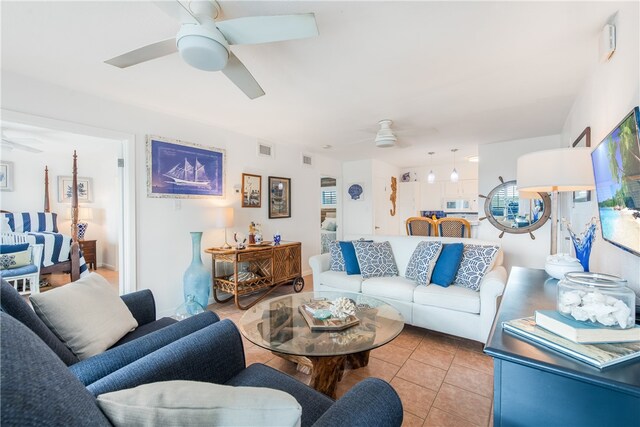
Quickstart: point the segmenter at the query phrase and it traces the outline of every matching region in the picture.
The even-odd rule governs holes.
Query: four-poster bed
[[[13,213],[2,211],[12,232],[25,234],[27,241],[33,244],[43,244],[44,248],[40,274],[59,273],[70,273],[71,281],[75,281],[89,271],[84,259],[81,255],[78,240],[78,197],[77,174],[77,155],[75,150],[73,156],[71,211],[71,236],[59,233],[57,227],[57,214],[50,212],[49,182],[48,167],[45,167],[45,173],[44,212],[32,213]]]

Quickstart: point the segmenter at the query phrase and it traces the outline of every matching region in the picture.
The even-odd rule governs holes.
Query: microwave
[[[455,212],[472,211],[472,203],[471,199],[459,198],[444,198],[442,205],[444,212]]]

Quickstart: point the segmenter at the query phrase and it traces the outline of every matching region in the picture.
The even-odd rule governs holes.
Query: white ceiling
[[[599,31],[618,7],[614,2],[253,2],[220,1],[225,19],[247,16],[315,12],[320,35],[312,39],[232,48],[265,90],[266,96],[251,101],[220,73],[208,73],[188,67],[176,54],[122,70],[105,64],[104,60],[138,47],[171,37],[177,32],[179,24],[150,2],[2,2],[2,70],[11,71],[104,97],[184,117],[277,143],[302,145],[306,149],[342,159],[374,157],[401,166],[424,165],[427,151],[437,151],[433,162],[450,161],[450,148],[460,147],[460,157],[476,153],[478,144],[559,133],[575,96],[597,60]],[[403,148],[373,149],[373,141],[379,119],[392,118]],[[327,143],[334,147],[330,150],[320,148]]]

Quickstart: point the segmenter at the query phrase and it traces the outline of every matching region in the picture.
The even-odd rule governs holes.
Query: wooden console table
[[[488,341],[484,351],[494,357],[494,426],[624,426],[637,425],[640,420],[640,361],[631,361],[600,370],[561,354],[506,333],[502,329],[502,322],[523,317],[532,316],[537,309],[555,309],[557,280],[551,278],[542,270],[513,267]]]
[[[248,309],[264,298],[279,286],[292,282],[295,292],[300,292],[304,287],[304,280],[301,275],[301,242],[282,242],[279,246],[265,245],[250,246],[241,250],[233,249],[209,248],[204,251],[212,255],[213,286],[213,295],[216,302],[223,303],[234,299],[237,307],[242,310]],[[255,273],[258,277],[248,280],[239,280],[239,263],[249,263],[248,271]],[[233,265],[233,278],[228,274],[218,274],[216,267],[216,262],[225,262]],[[263,292],[259,297],[246,306],[240,305],[240,296],[252,294],[262,291]],[[219,291],[230,294],[230,297],[222,298],[218,295]]]

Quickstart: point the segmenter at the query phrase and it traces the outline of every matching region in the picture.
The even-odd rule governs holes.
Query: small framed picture
[[[0,161],[0,191],[13,191],[13,162],[5,161]]]
[[[58,176],[58,201],[64,203],[71,203],[73,192],[73,178],[70,176]],[[77,177],[78,201],[81,202],[93,202],[92,182],[91,178],[85,177]]]
[[[261,176],[257,175],[242,173],[242,208],[261,208]]]
[[[291,218],[291,179],[287,178],[268,176],[269,200],[269,219],[286,218]]]

